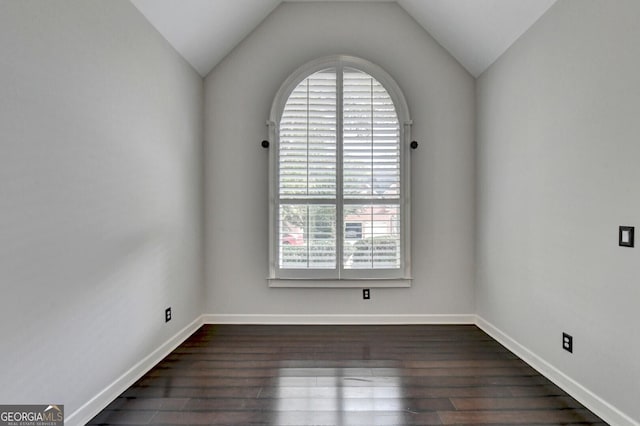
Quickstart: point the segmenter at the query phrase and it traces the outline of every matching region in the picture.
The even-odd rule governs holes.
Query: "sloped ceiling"
[[[399,0],[398,3],[410,14],[476,78],[483,72],[497,59],[553,5],[556,0]]]
[[[397,0],[398,4],[410,14],[420,24],[476,78],[483,72],[519,38],[557,0]],[[205,76],[273,10],[280,4],[283,0],[130,0],[149,21],[168,41],[201,75]],[[387,1],[383,0],[358,0],[363,1]],[[345,0],[325,0],[330,1],[349,1]]]

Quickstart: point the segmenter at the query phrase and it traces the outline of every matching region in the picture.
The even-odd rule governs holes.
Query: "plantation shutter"
[[[279,277],[299,277],[294,271],[309,271],[304,276],[311,278],[359,278],[402,277],[403,219],[403,194],[401,132],[398,116],[393,100],[383,85],[369,74],[357,69],[339,65],[313,73],[298,83],[288,95],[278,122],[278,147],[276,159],[275,206],[276,233],[275,260]],[[385,275],[381,270],[396,271]]]
[[[335,269],[337,261],[336,232],[336,206],[337,184],[336,155],[337,151],[336,110],[336,69],[329,69],[315,73],[304,80],[293,91],[286,102],[280,125],[279,164],[279,193],[280,201],[279,222],[280,252],[279,267],[285,269]]]
[[[308,199],[336,198],[336,75],[335,70],[326,70],[311,75],[298,85],[291,94],[285,106],[280,125],[280,154],[279,159],[280,179],[279,192],[281,198]]]
[[[384,87],[372,77],[365,73],[347,68],[344,73],[343,86],[343,138],[344,162],[343,166],[344,182],[344,199],[400,199],[400,163],[399,124],[393,103]]]
[[[345,68],[343,78],[343,194],[345,201],[343,220],[345,226],[359,224],[362,231],[361,238],[354,241],[348,231],[344,233],[344,253],[343,260],[346,269],[392,269],[400,267],[400,183],[400,128],[394,104],[385,88],[371,76],[359,70]]]

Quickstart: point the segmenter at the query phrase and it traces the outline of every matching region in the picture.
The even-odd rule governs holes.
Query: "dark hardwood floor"
[[[475,326],[468,325],[346,326],[292,326],[206,325],[198,331],[92,420],[91,425],[132,424],[196,425],[442,425],[516,425],[605,425],[603,421]]]

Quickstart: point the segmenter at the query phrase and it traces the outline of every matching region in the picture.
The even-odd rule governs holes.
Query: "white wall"
[[[205,80],[206,223],[206,313],[218,315],[332,315],[473,314],[474,232],[474,79],[410,17],[395,3],[307,3],[301,4],[283,3],[247,38],[210,73]],[[405,93],[414,123],[412,136],[421,143],[419,149],[413,152],[413,227],[414,281],[412,289],[374,289],[371,301],[363,301],[360,289],[294,289],[268,288],[266,278],[268,274],[268,152],[259,145],[268,135],[266,124],[273,98],[284,80],[300,66],[311,60],[333,54],[345,54],[362,57],[380,66],[393,76]]]
[[[2,368],[1,403],[61,403],[68,416],[202,313],[201,233],[202,213],[201,151],[203,95],[202,79],[179,57],[128,1],[96,1],[68,0],[61,2],[25,0],[0,2],[0,364]],[[173,306],[174,321],[164,324],[164,307]]]
[[[477,88],[477,197],[474,186],[474,80],[400,8],[393,4],[283,4],[209,75],[206,81],[206,192],[202,206],[202,81],[127,1],[64,1],[0,1],[0,342],[0,365],[11,366],[2,373],[1,403],[64,403],[69,415],[202,313],[286,315],[309,314],[416,315],[474,313],[474,299],[480,316],[607,402],[639,421],[640,359],[635,302],[640,299],[636,267],[640,250],[617,248],[617,225],[637,225],[640,207],[634,184],[640,180],[636,159],[640,157],[638,106],[640,102],[638,4],[635,0],[562,0],[480,79]],[[268,289],[267,284],[267,152],[259,148],[273,96],[284,79],[302,63],[337,52],[363,57],[385,68],[404,89],[415,124],[412,134],[422,145],[413,155],[414,200],[414,286],[409,289],[374,289],[372,301],[364,302],[358,289]],[[206,290],[201,286],[203,206],[206,210]],[[571,356],[559,348],[562,330],[574,334],[575,353]],[[477,290],[474,297],[474,222],[477,198]],[[171,304],[175,320],[164,325],[163,310]]]
[[[640,250],[617,247],[618,225],[640,225],[640,198],[638,194],[640,147],[640,78],[640,44],[640,1],[561,0],[478,80],[478,233],[477,314],[599,397],[640,423],[640,342],[638,338],[640,289],[638,278]],[[561,349],[561,333],[565,331],[574,336],[574,354]]]

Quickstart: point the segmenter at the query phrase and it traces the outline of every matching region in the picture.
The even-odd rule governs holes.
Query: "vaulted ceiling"
[[[396,0],[398,4],[406,11],[475,77],[479,76],[523,34],[557,0]],[[149,21],[188,62],[204,77],[272,11],[284,0],[130,0]],[[385,0],[355,0],[360,1],[389,1]],[[345,0],[324,0],[329,1],[349,1]]]

